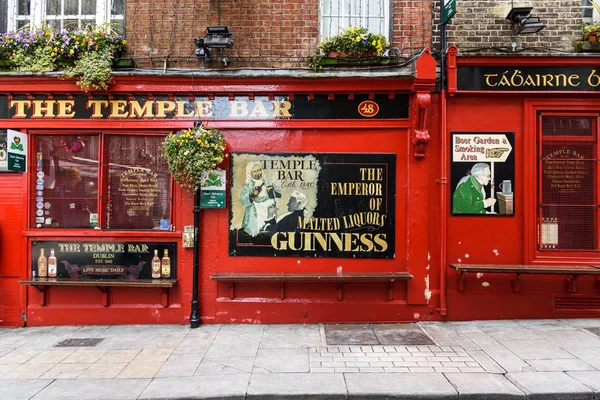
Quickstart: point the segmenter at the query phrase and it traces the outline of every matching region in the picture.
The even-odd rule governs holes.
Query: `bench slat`
[[[345,273],[341,274],[329,273],[282,273],[230,272],[216,272],[211,277],[212,280],[221,281],[317,281],[330,281],[334,282],[347,281],[383,281],[408,280],[414,278],[411,274],[405,271],[399,272],[381,272],[359,273]]]
[[[147,279],[131,280],[102,280],[80,279],[68,279],[46,278],[31,278],[33,279],[19,281],[19,284],[38,286],[76,286],[99,287],[146,287],[171,288],[177,284],[177,279],[151,280]]]
[[[534,264],[530,265],[477,264],[450,264],[450,266],[458,271],[471,272],[505,273],[538,274],[558,274],[581,275],[600,275],[600,269],[596,266],[584,265],[580,266],[568,265],[538,265]]]

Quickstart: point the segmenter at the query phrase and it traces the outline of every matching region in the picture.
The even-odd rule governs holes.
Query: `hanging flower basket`
[[[168,169],[174,180],[189,192],[192,192],[201,186],[204,172],[213,170],[226,158],[225,149],[225,138],[221,131],[215,128],[202,126],[186,129],[173,134],[169,134],[165,139],[162,145],[162,152],[168,164]]]

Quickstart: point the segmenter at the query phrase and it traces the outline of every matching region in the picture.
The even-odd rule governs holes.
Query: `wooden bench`
[[[519,279],[522,274],[546,274],[567,275],[567,289],[569,292],[576,293],[576,281],[579,276],[584,275],[600,275],[600,266],[584,265],[579,266],[573,265],[539,265],[535,264],[529,265],[480,264],[451,264],[449,265],[460,273],[457,279],[457,290],[461,292],[464,290],[464,276],[467,272],[486,273],[507,273],[516,274],[511,279],[511,284],[513,291],[517,292],[520,290]],[[600,291],[600,278],[597,281],[597,290]]]
[[[363,282],[367,281],[378,282],[388,282],[388,299],[393,301],[393,285],[396,280],[409,280],[413,278],[411,274],[405,271],[399,272],[378,272],[356,273],[279,273],[257,272],[217,272],[212,275],[211,279],[216,281],[229,282],[229,296],[231,299],[235,298],[235,283],[247,281],[265,281],[280,282],[280,298],[285,300],[285,282],[338,282],[337,295],[338,300],[343,300],[343,282]]]
[[[135,280],[131,279],[108,279],[104,280],[82,279],[68,279],[46,278],[31,278],[33,279],[19,281],[19,284],[29,285],[34,287],[43,294],[41,306],[47,305],[46,291],[47,287],[52,286],[87,287],[97,287],[102,293],[102,302],[105,307],[109,307],[109,287],[120,287],[159,288],[162,290],[161,303],[164,307],[170,306],[170,291],[177,283],[177,279],[139,279]]]

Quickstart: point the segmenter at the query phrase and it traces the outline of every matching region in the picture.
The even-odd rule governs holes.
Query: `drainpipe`
[[[448,181],[448,142],[447,133],[446,86],[445,78],[446,66],[446,23],[440,23],[440,52],[441,56],[440,67],[440,96],[441,118],[440,124],[441,140],[441,176],[438,182],[440,185],[440,229],[441,231],[440,240],[440,316],[447,316],[446,281],[447,257],[446,259],[447,245]],[[440,0],[440,22],[442,22],[444,10],[444,0]]]

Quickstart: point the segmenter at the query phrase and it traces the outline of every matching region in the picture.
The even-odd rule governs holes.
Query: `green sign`
[[[456,12],[456,0],[443,0],[444,2],[442,20],[442,24],[446,24],[454,15]]]
[[[225,186],[226,182],[226,170],[214,170],[212,171],[205,172],[201,186],[201,208],[225,208],[226,200],[225,202],[226,190]]]
[[[27,139],[27,135],[18,131],[2,129],[0,132],[0,172],[26,172]]]

